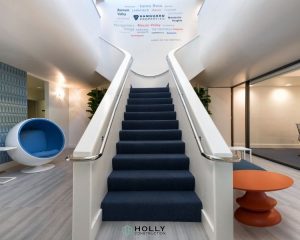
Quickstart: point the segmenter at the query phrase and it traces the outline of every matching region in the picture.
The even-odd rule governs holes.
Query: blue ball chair
[[[43,118],[31,118],[23,121],[14,126],[9,132],[6,138],[5,146],[17,148],[8,152],[9,156],[14,160],[20,163],[31,167],[32,168],[23,169],[22,172],[29,173],[34,173],[48,170],[53,168],[55,164],[48,164],[58,156],[64,149],[65,143],[65,139],[64,134],[62,130],[58,125],[51,121]]]

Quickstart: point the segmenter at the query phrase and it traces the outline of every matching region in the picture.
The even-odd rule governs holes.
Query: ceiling
[[[300,0],[287,0],[283,4],[282,0],[263,1],[231,0],[206,0],[199,14],[198,25],[200,44],[189,59],[191,62],[196,55],[198,63],[205,68],[204,72],[196,78],[202,83],[200,84],[211,87],[230,87],[292,62],[300,59],[300,16],[299,12],[300,6]],[[94,71],[100,64],[102,58],[99,39],[100,25],[100,19],[97,11],[92,1],[72,0],[72,4],[67,0],[38,1],[34,0],[21,1],[17,0],[0,1],[0,61],[22,69],[44,80],[58,82],[69,87],[83,87],[100,85],[106,80]]]
[[[300,70],[295,70],[297,71],[292,71],[288,73],[283,74],[279,76],[268,79],[251,85],[253,87],[300,87]]]
[[[1,22],[0,27],[0,61],[22,69],[44,80],[57,82],[69,87],[78,87],[95,86],[99,85],[103,82],[103,78],[95,72],[100,58],[99,47],[99,24],[100,18],[92,1],[68,0],[57,0],[45,1],[27,0],[25,1],[13,0],[7,1],[0,1],[0,18]]]
[[[199,59],[199,63],[206,69],[201,75],[197,76],[197,80],[203,85],[211,87],[230,87],[300,59],[300,13],[299,15],[300,4],[300,0],[290,0],[282,2],[281,0],[264,1],[228,0],[206,0],[199,14],[199,25],[200,43],[198,48],[195,52]]]

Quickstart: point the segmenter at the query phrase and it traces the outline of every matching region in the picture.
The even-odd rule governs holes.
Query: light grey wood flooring
[[[0,174],[0,176],[17,176],[17,179],[4,185],[0,185],[0,240],[71,240],[72,222],[72,163],[66,163],[63,159],[71,150],[67,150],[62,154],[60,158],[54,161],[56,168],[42,173],[30,174],[25,174],[20,172],[20,167],[11,170],[7,173]]]
[[[253,156],[254,163],[259,165],[270,171],[278,172],[289,176],[294,179],[294,185],[287,189],[279,191],[267,193],[270,196],[274,197],[278,203],[276,207],[282,216],[282,222],[276,226],[264,228],[251,227],[247,226],[235,221],[235,240],[299,240],[300,238],[300,171],[295,169],[290,168],[276,163]],[[241,195],[238,191],[235,195]]]
[[[0,176],[17,176],[17,179],[5,185],[0,185],[0,240],[71,240],[72,193],[72,164],[64,161],[64,156],[68,154],[71,150],[67,150],[60,158],[54,161],[57,167],[47,172],[36,174],[24,174],[19,172],[19,168],[11,170],[7,173],[1,173]],[[283,217],[283,221],[278,225],[270,228],[260,228],[248,227],[235,221],[235,240],[300,240],[300,171],[296,170],[265,160],[259,158],[253,157],[255,162],[269,170],[283,173],[292,177],[295,181],[294,186],[288,189],[271,193],[269,194],[278,200],[278,204],[277,208],[281,213]],[[97,239],[100,240],[197,240],[207,240],[201,224],[196,223],[143,222],[104,222],[101,227]],[[165,226],[165,235],[127,235],[123,233],[123,227],[127,225],[132,226]],[[236,195],[241,194],[238,191]]]
[[[97,240],[208,240],[201,223],[174,222],[103,222],[97,237]],[[124,232],[123,228],[127,226],[135,227],[151,226],[153,230],[155,226],[159,229],[161,226],[164,227],[163,233],[154,233],[147,231],[144,233],[137,232],[132,234]]]

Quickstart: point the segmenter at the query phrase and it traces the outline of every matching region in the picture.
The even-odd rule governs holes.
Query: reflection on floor
[[[15,169],[15,171],[2,174],[0,176],[17,176],[17,179],[5,185],[0,185],[0,240],[71,240],[72,185],[72,164],[64,161],[64,156],[71,151],[67,151],[60,158],[55,161],[57,167],[47,172],[31,175],[21,173]],[[300,232],[300,171],[258,158],[259,157],[253,157],[255,163],[262,166],[268,170],[282,173],[291,176],[295,181],[294,185],[288,189],[271,193],[269,194],[278,200],[278,204],[277,209],[281,212],[283,219],[279,225],[268,228],[260,228],[248,227],[235,221],[235,240],[299,240]],[[192,223],[120,222],[105,222],[102,226],[98,236],[98,240],[115,240],[141,240],[145,239],[150,240],[180,240],[206,239],[200,223]],[[149,235],[130,235],[130,228],[124,228],[124,225],[129,227],[136,226],[165,226],[164,230],[165,234]],[[241,194],[237,191],[236,195]]]
[[[253,148],[253,154],[259,157],[262,157],[269,160],[300,170],[300,148]]]

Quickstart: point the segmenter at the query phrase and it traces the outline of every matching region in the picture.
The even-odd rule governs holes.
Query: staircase
[[[103,212],[102,216],[104,221],[164,221],[201,222],[201,215],[202,203],[194,191],[195,185],[195,181],[194,177],[189,170],[189,159],[185,154],[185,143],[181,140],[182,136],[172,101],[171,95],[168,87],[164,88],[131,88],[122,126],[120,133],[120,140],[117,144],[117,154],[113,159],[113,170],[108,179],[108,192],[101,204]]]

